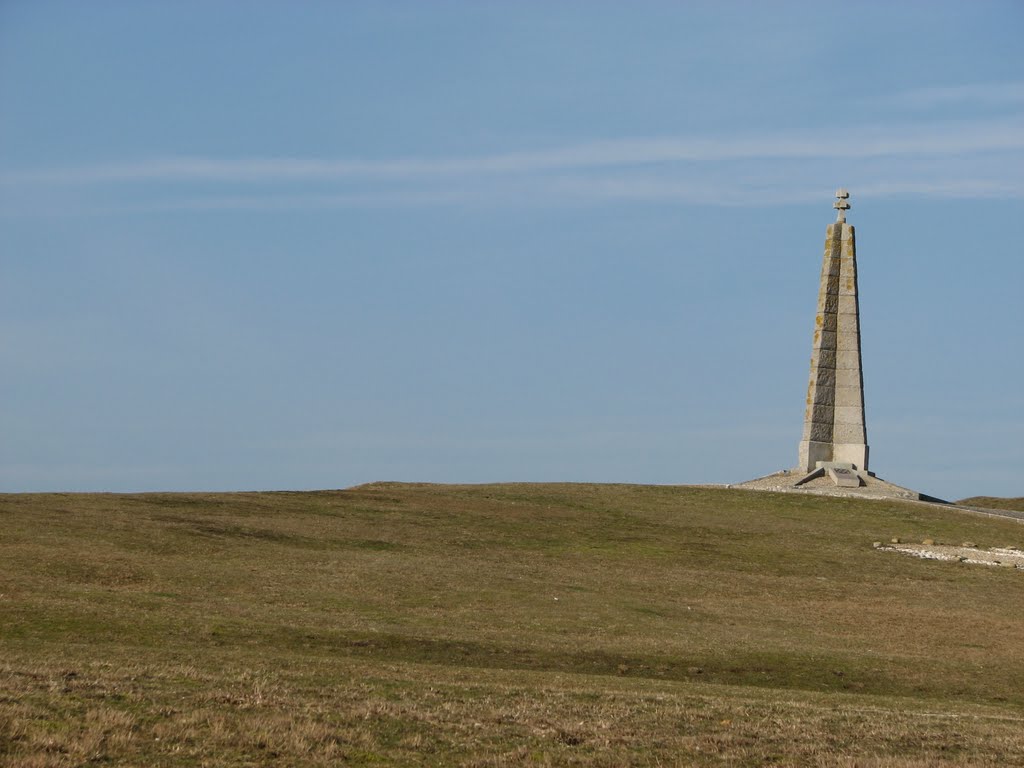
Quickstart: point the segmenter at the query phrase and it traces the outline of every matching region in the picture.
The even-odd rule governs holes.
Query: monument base
[[[870,498],[941,501],[922,493],[888,482],[865,470],[852,471],[828,466],[829,462],[823,462],[824,466],[805,471],[801,467],[774,473],[770,475],[745,482],[732,485],[728,487],[742,489],[794,493],[801,493],[830,496],[844,496]],[[844,476],[842,484],[831,476],[830,470],[837,475]]]
[[[838,443],[833,445],[833,461],[853,464],[855,469],[867,471],[868,467],[868,459],[869,449],[868,445],[861,443]]]
[[[807,441],[800,441],[798,449],[798,468],[804,472],[813,472],[818,466],[819,462],[825,462],[832,461],[832,444],[829,442]]]
[[[798,449],[798,468],[806,472],[811,472],[823,464],[829,463],[838,464],[849,464],[855,469],[864,471],[868,470],[868,461],[869,449],[867,445],[862,443],[830,443],[815,441],[800,441]]]

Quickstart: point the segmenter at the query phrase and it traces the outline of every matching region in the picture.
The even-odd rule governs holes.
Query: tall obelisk
[[[836,193],[837,220],[827,227],[810,368],[803,435],[799,448],[798,468],[808,473],[823,465],[845,466],[862,471],[868,470],[868,450],[864,409],[855,239],[853,226],[845,221],[845,212],[850,208],[848,191],[840,188]]]

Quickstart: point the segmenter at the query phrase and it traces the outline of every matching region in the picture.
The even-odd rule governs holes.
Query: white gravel
[[[945,560],[993,566],[1014,567],[1024,571],[1024,552],[1014,547],[984,549],[954,545],[932,544],[914,544],[901,542],[876,547],[881,551],[897,552],[925,559]]]

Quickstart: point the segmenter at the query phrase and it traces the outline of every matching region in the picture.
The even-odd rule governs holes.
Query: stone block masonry
[[[869,498],[892,498],[944,503],[933,497],[884,481],[868,469],[869,450],[867,445],[859,315],[858,282],[854,228],[845,219],[849,195],[845,189],[839,189],[834,207],[838,210],[837,220],[827,227],[813,335],[803,434],[799,445],[797,466],[734,486],[745,489]]]
[[[837,193],[838,220],[827,227],[812,346],[812,353],[803,433],[798,452],[798,469],[808,472],[815,470],[820,462],[839,462],[852,464],[857,470],[868,470],[868,450],[864,409],[855,236],[854,227],[845,221],[845,211],[849,209],[848,193],[841,189]]]

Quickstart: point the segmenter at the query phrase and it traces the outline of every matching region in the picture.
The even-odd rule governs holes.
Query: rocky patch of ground
[[[969,542],[965,542],[959,545],[939,544],[927,539],[920,544],[904,542],[894,538],[890,543],[874,542],[875,548],[881,551],[892,551],[927,559],[957,561],[972,564],[1009,567],[1024,570],[1024,551],[1013,547],[982,549]]]

